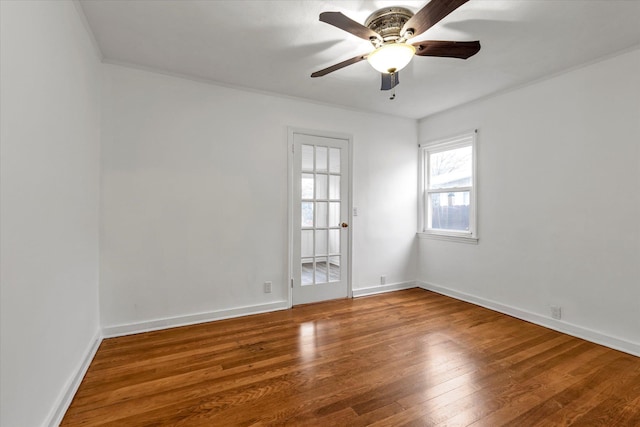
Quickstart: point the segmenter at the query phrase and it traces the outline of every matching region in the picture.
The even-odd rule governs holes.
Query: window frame
[[[477,129],[453,137],[435,140],[419,145],[420,168],[419,181],[419,226],[418,237],[423,238],[478,244],[477,219]],[[472,162],[471,185],[463,187],[453,187],[429,191],[429,158],[431,154],[469,146],[472,150]],[[469,191],[469,231],[445,230],[441,229],[427,228],[429,222],[427,217],[429,210],[429,195],[435,193],[442,193],[444,189],[446,192],[457,191]]]

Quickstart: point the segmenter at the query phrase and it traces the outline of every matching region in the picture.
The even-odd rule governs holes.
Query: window
[[[420,145],[422,175],[421,184],[421,227],[420,236],[473,243],[477,243],[476,220],[476,194],[475,190],[476,176],[476,131],[456,137]]]

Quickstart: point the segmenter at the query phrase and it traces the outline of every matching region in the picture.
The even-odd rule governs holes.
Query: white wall
[[[417,126],[415,121],[370,114],[235,89],[113,65],[105,65],[102,141],[101,316],[107,334],[163,325],[159,319],[176,318],[166,324],[195,319],[199,313],[209,319],[212,312],[235,313],[273,307],[287,300],[287,126],[352,134],[354,143],[354,204],[360,212],[353,222],[353,288],[358,289],[379,285],[379,275],[387,275],[387,283],[413,281],[415,277],[416,167]],[[263,294],[263,281],[273,281],[273,294]]]
[[[21,2],[1,1],[0,91],[1,95],[1,178],[0,194],[1,278],[0,424],[4,427],[41,425],[57,417],[55,413],[98,336],[99,326],[98,299],[99,159],[100,91],[100,63],[74,4],[66,1]]]
[[[421,239],[419,245],[419,280],[457,294],[503,307],[538,320],[549,318],[551,304],[561,305],[564,319],[551,325],[589,336],[640,354],[640,51],[636,50],[504,94],[423,119],[419,124],[419,138],[422,143],[478,127],[479,245],[473,245]]]

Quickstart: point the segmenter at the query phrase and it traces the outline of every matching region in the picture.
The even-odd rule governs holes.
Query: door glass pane
[[[331,175],[330,177],[329,198],[333,200],[339,200],[340,198],[340,176],[335,175]]]
[[[340,202],[330,202],[329,205],[329,226],[331,227],[335,227],[339,226],[340,222]]]
[[[449,192],[430,194],[429,201],[429,228],[437,229],[452,230],[469,231],[470,192],[466,191],[463,192]]]
[[[329,281],[332,282],[339,281],[340,279],[340,256],[331,256],[330,255],[328,264],[329,270]]]
[[[316,227],[327,227],[328,204],[327,202],[316,202]]]
[[[340,173],[340,149],[336,148],[330,148],[329,151],[329,171],[332,173]]]
[[[301,230],[301,257],[313,257],[313,249],[314,247],[313,242],[314,230]]]
[[[458,187],[466,187],[471,186],[472,168],[472,146],[466,146],[460,148],[439,152],[433,153],[429,155],[429,189],[453,188]]]
[[[327,170],[327,147],[323,147],[317,146],[316,149],[316,171],[322,172],[326,172]]]
[[[301,202],[301,211],[302,227],[313,227],[314,211],[314,206],[312,202]]]
[[[313,199],[314,189],[314,174],[306,174],[302,173],[301,191],[301,195],[302,199]]]
[[[331,254],[335,254],[340,253],[340,230],[338,229],[333,229],[329,230],[329,253]]]
[[[314,149],[314,147],[309,145],[302,145],[302,171],[313,171]]]
[[[301,283],[304,287],[304,285],[309,285],[313,284],[314,280],[313,273],[314,266],[313,265],[313,258],[306,258],[302,260],[302,264],[301,273],[302,271],[301,279]]]
[[[328,176],[324,174],[317,174],[316,177],[316,199],[327,199],[327,180]]]
[[[328,282],[327,277],[327,257],[321,257],[316,259],[315,282],[318,283],[324,283]]]
[[[327,238],[328,230],[315,230],[315,255],[327,255]]]

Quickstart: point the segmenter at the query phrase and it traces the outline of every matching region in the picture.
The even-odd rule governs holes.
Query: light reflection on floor
[[[436,423],[440,422],[438,414],[448,414],[447,405],[456,400],[451,398],[454,396],[458,399],[464,396],[472,396],[480,387],[475,381],[478,367],[475,359],[468,357],[468,353],[457,343],[445,335],[439,334],[430,334],[419,340],[420,351],[424,356],[423,369],[423,379],[427,386],[421,394],[412,396],[411,402],[405,401],[400,403],[407,405],[419,403],[430,421]],[[447,379],[447,372],[451,373],[451,379]]]
[[[316,358],[317,340],[317,325],[315,321],[310,321],[300,324],[299,329],[299,334],[298,347],[299,353],[303,361],[310,361]]]

